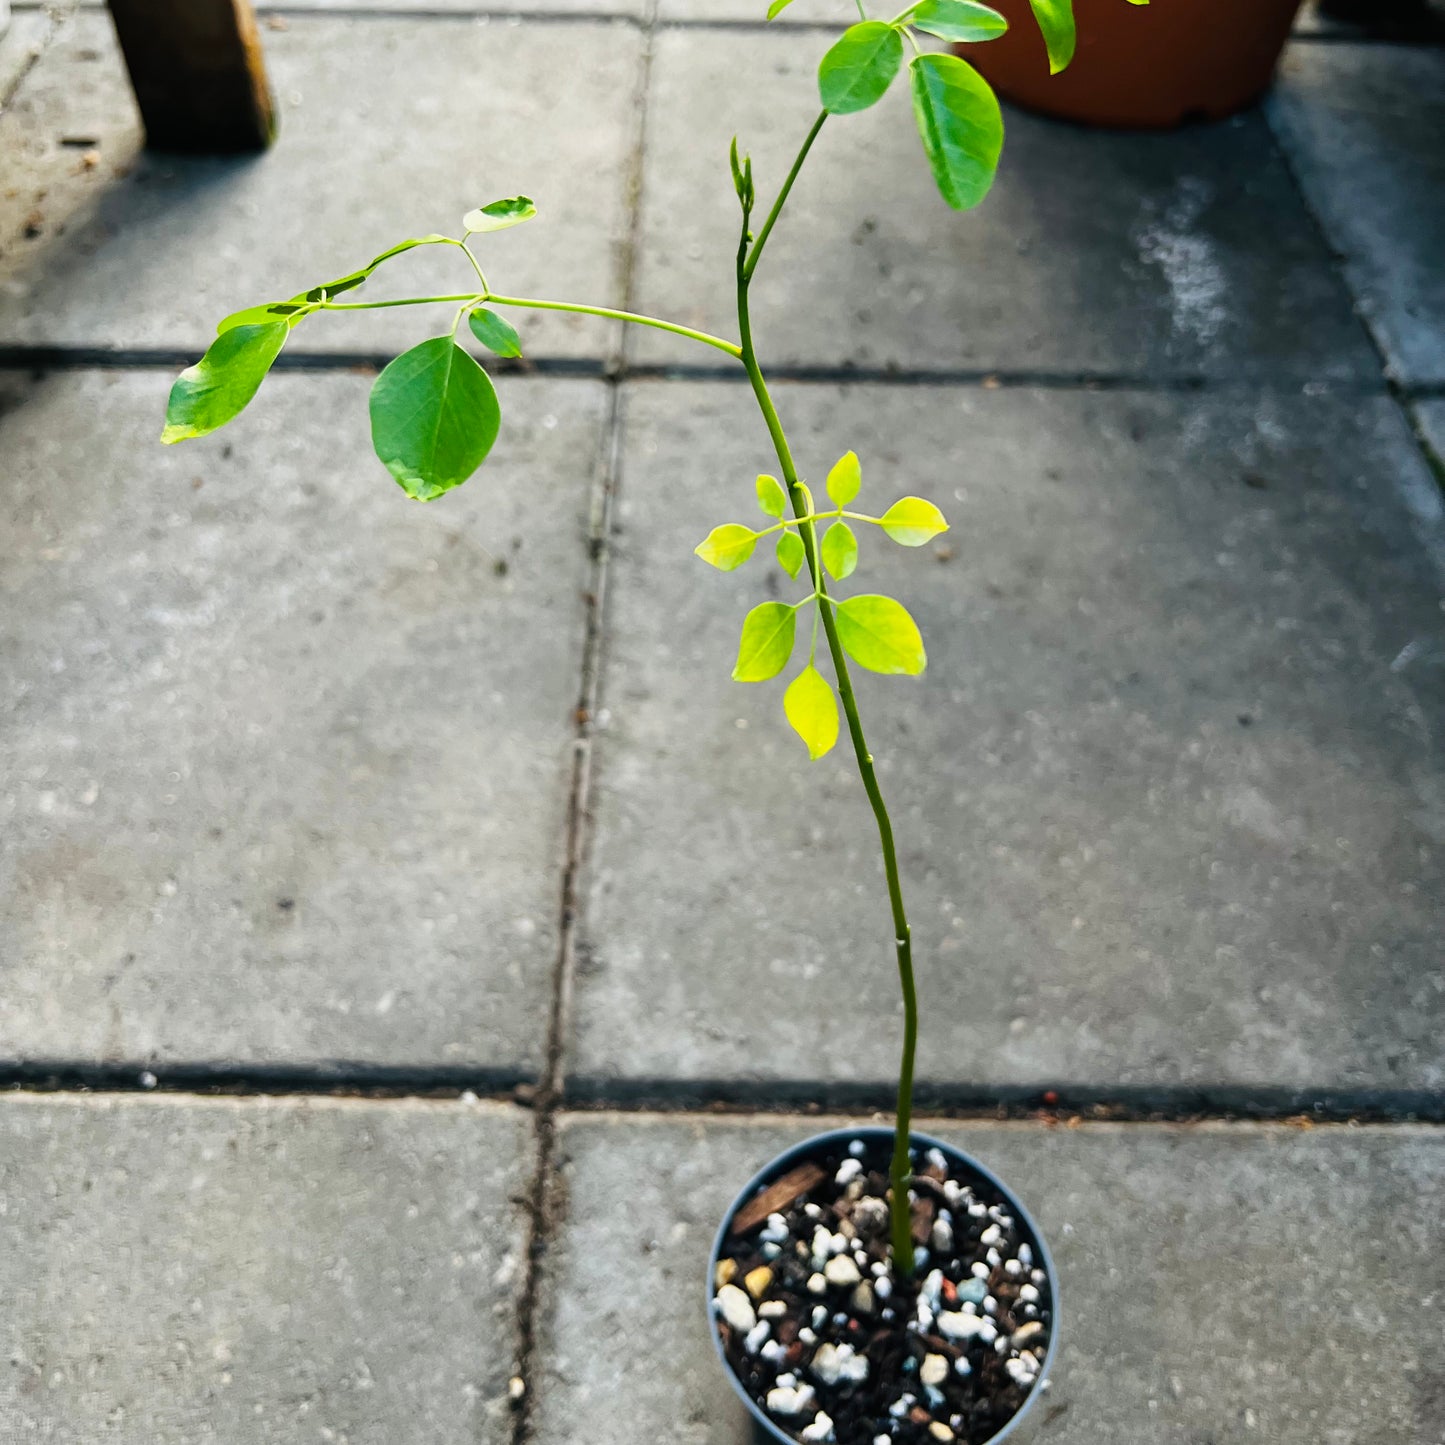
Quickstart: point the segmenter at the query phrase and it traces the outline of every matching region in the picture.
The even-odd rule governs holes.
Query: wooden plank
[[[739,1210],[731,1223],[730,1234],[743,1234],[763,1223],[771,1213],[778,1212],[815,1187],[827,1177],[825,1171],[816,1163],[804,1162],[761,1192]]]
[[[274,116],[255,17],[250,0],[108,0],[146,131],[148,145],[156,149],[195,153],[239,153],[265,149],[274,135]]]

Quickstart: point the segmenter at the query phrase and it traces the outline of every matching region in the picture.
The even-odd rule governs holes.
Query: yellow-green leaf
[[[763,682],[775,677],[786,667],[794,645],[796,622],[795,608],[779,602],[766,602],[753,609],[744,620],[737,659],[732,676],[738,682]]]
[[[779,564],[791,578],[797,578],[806,560],[805,547],[800,537],[795,532],[785,531],[779,536],[776,553]]]
[[[846,522],[838,521],[833,524],[824,535],[821,545],[821,555],[824,566],[834,579],[840,581],[845,580],[856,568],[858,557],[858,548],[855,536]]]
[[[1031,7],[1045,41],[1051,72],[1055,74],[1066,68],[1074,56],[1076,45],[1076,30],[1073,12],[1073,0],[1030,0]]]
[[[722,571],[732,571],[746,563],[752,555],[756,544],[756,533],[741,524],[725,524],[714,529],[704,541],[695,550],[695,554],[711,565]]]
[[[780,482],[772,475],[759,475],[756,484],[756,495],[761,510],[767,515],[780,520],[784,515],[787,504],[786,494]]]
[[[860,666],[877,673],[893,675],[917,675],[925,669],[926,656],[919,631],[908,611],[896,600],[880,595],[864,595],[846,600],[837,606],[837,630],[844,649]]]
[[[785,713],[790,724],[806,744],[813,760],[821,758],[835,746],[839,732],[839,718],[837,702],[832,687],[810,663],[787,688],[784,698]]]
[[[880,524],[891,539],[903,546],[914,547],[923,546],[934,537],[948,531],[948,525],[940,510],[932,503],[924,499],[910,496],[897,501],[880,520]]]
[[[861,468],[858,456],[850,450],[837,462],[828,475],[826,489],[829,496],[837,506],[845,507],[857,496],[861,486]]]

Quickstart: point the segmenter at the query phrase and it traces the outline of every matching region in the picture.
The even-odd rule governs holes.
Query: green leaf
[[[464,230],[469,233],[485,233],[505,229],[528,221],[536,216],[537,212],[535,205],[529,197],[520,196],[497,201],[468,212],[463,219]]]
[[[941,511],[932,503],[923,499],[910,496],[897,501],[880,520],[880,525],[892,540],[904,546],[913,547],[923,546],[934,537],[948,530],[948,525]]]
[[[1008,28],[1008,20],[997,11],[974,0],[925,0],[910,18],[909,23],[928,34],[951,42],[970,43],[992,40],[1005,33]]]
[[[198,363],[184,371],[172,386],[161,441],[168,444],[205,435],[227,424],[250,403],[284,344],[291,328],[285,320],[261,324],[243,324],[230,328],[217,337]]]
[[[786,666],[793,649],[796,623],[795,608],[779,602],[766,602],[753,609],[744,620],[737,661],[732,676],[736,682],[761,682],[774,678]]]
[[[828,528],[821,545],[821,555],[823,563],[829,573],[835,580],[842,581],[852,574],[856,567],[858,558],[858,548],[855,535],[846,522],[838,521]]]
[[[789,722],[808,747],[811,759],[816,760],[828,753],[835,745],[839,734],[839,719],[837,702],[832,687],[810,663],[788,687],[784,697],[784,709]]]
[[[857,454],[850,450],[837,462],[828,475],[826,485],[827,494],[838,507],[845,507],[857,496],[861,486],[861,467]]]
[[[780,536],[777,543],[776,552],[778,563],[790,577],[796,579],[806,560],[806,552],[803,542],[797,534],[790,531],[784,531]]]
[[[837,608],[837,629],[842,646],[860,666],[876,673],[916,675],[924,671],[926,656],[918,628],[905,608],[895,600],[882,595],[863,595],[841,602]]]
[[[376,453],[408,495],[418,500],[429,501],[465,482],[484,461],[496,439],[500,424],[500,407],[490,379],[477,362],[448,335],[427,340],[393,360],[378,377],[369,398],[373,442]]]
[[[787,506],[787,497],[782,485],[775,477],[768,475],[759,475],[756,484],[756,494],[760,508],[767,515],[776,519],[783,519]]]
[[[792,2],[792,0],[773,0],[769,7],[766,18],[770,21],[774,19],[786,9]]]
[[[992,186],[1003,142],[1003,122],[1000,107],[992,90],[974,68],[954,55],[930,53],[916,57],[912,63],[914,105],[917,124],[939,191],[950,206],[961,211],[980,204]]]
[[[1030,0],[1031,7],[1046,44],[1051,74],[1056,74],[1068,66],[1074,55],[1076,44],[1076,33],[1072,0]]]
[[[747,562],[752,555],[756,544],[756,533],[744,526],[737,524],[725,524],[714,529],[704,541],[695,550],[695,554],[712,566],[722,571],[734,571]]]
[[[852,25],[824,57],[819,70],[819,89],[824,109],[833,114],[857,113],[877,103],[887,91],[902,64],[904,50],[902,37],[896,28],[878,20]]]
[[[374,257],[365,267],[339,278],[317,286],[293,298],[293,302],[319,302],[325,299],[333,299],[337,296],[362,285],[384,262],[418,247],[450,242],[451,238],[432,233],[425,236],[406,239]]]
[[[486,308],[478,307],[469,313],[469,325],[474,336],[483,346],[501,357],[516,358],[522,355],[520,338],[515,328],[505,319]]]
[[[276,302],[248,308],[231,314],[222,319],[217,328],[218,335],[241,326],[270,324],[284,320],[293,326],[308,309],[303,299],[284,302]]]

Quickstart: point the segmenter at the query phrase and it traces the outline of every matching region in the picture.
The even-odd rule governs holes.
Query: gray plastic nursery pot
[[[719,1264],[731,1234],[731,1224],[741,1209],[761,1191],[804,1161],[856,1140],[892,1149],[893,1129],[880,1126],[865,1126],[828,1131],[804,1140],[773,1159],[753,1176],[731,1203],[719,1226],[708,1262],[705,1299],[711,1336],[723,1369],[754,1423],[754,1440],[785,1445],[799,1445],[800,1437],[779,1426],[759,1405],[731,1365],[716,1321],[712,1304]],[[961,1173],[973,1176],[1002,1197],[1031,1244],[1037,1265],[1047,1275],[1051,1305],[1049,1344],[1039,1374],[1017,1412],[987,1440],[971,1440],[968,1445],[996,1445],[1011,1439],[1022,1445],[1023,1426],[1046,1388],[1055,1361],[1060,1335],[1058,1274],[1044,1236],[1013,1190],[976,1159],[938,1139],[916,1132],[911,1136],[915,1157],[930,1149],[938,1149]]]

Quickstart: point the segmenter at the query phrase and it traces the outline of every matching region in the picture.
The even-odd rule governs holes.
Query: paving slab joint
[[[512,1445],[528,1445],[533,1436],[539,1301],[546,1254],[565,1214],[562,1179],[556,1168],[558,1116],[563,1100],[567,1044],[570,1037],[580,895],[580,879],[585,860],[591,788],[594,721],[598,711],[604,654],[605,603],[610,561],[609,545],[622,455],[623,403],[627,348],[625,335],[616,353],[605,360],[601,369],[609,390],[609,407],[587,539],[590,570],[581,676],[574,718],[575,741],[566,826],[566,849],[560,900],[559,943],[552,984],[543,1068],[535,1108],[535,1171],[529,1197],[529,1220],[522,1286],[517,1307],[517,1348]],[[625,311],[635,309],[635,273],[640,241],[642,176],[658,0],[649,0],[641,25],[643,38],[637,76],[634,139],[626,188],[627,222],[620,263],[620,290]]]

